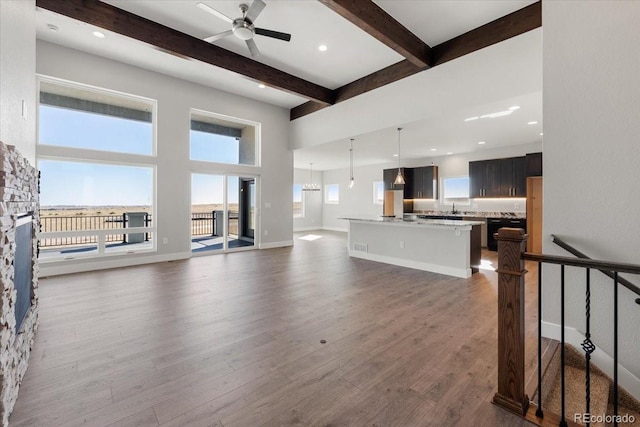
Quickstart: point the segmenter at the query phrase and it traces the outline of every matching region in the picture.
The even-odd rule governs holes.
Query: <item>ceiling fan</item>
[[[212,42],[233,34],[239,39],[245,41],[252,56],[256,57],[260,55],[258,48],[253,38],[256,34],[289,42],[291,38],[290,34],[255,27],[253,24],[266,5],[262,0],[254,0],[250,7],[241,3],[239,7],[243,17],[232,19],[215,9],[201,2],[196,5],[205,11],[226,21],[233,25],[231,29],[203,39],[208,42]]]

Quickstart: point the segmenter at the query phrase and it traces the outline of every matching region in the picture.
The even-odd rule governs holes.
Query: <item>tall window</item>
[[[339,202],[339,184],[327,184],[329,185],[325,185],[325,203],[328,204],[338,204]]]
[[[153,105],[148,100],[81,87],[76,87],[45,81],[41,81],[40,86],[39,127],[39,144],[84,149],[146,155],[152,155],[154,151],[152,113]]]
[[[259,133],[257,124],[239,120],[233,121],[211,113],[199,112],[192,112],[190,126],[190,160],[242,165],[257,165],[257,137]]]
[[[153,212],[155,184],[154,101],[110,91],[42,78],[40,82],[37,159],[41,175],[40,194],[42,230],[40,244],[42,259],[64,259],[151,250],[155,249]],[[120,153],[116,162],[106,152]]]
[[[452,203],[469,204],[469,176],[465,176],[459,177],[442,178],[442,203]]]
[[[305,214],[304,197],[304,193],[302,190],[302,185],[298,184],[293,184],[293,218],[304,218]]]
[[[373,203],[377,205],[382,205],[384,201],[384,182],[382,181],[374,181],[373,184]]]

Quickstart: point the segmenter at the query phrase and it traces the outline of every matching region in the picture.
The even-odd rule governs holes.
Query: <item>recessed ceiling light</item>
[[[95,37],[100,38],[105,38],[105,34],[101,32],[97,31],[93,31],[92,33]]]
[[[264,89],[266,86],[263,84],[259,84],[258,86],[259,88]]]
[[[512,112],[515,110],[503,110],[505,111],[501,111],[487,114],[480,116],[481,119],[488,118],[490,119],[500,117],[506,116],[512,114]]]
[[[398,157],[398,154],[393,154],[393,157]]]
[[[478,144],[482,145],[486,143],[485,141],[479,141]]]
[[[323,52],[327,51],[328,47],[326,46],[328,45],[322,44],[318,46],[318,50],[322,52]]]
[[[464,120],[466,122],[476,120],[480,119],[479,118],[478,116],[473,116],[475,117],[470,117]]]
[[[538,123],[537,121],[531,121],[526,124],[530,125],[534,125]]]
[[[445,153],[448,155],[452,155],[454,153],[450,152]]]
[[[540,136],[543,136],[543,133],[541,131]]]
[[[433,148],[429,150],[433,152],[436,151],[438,150],[436,148]]]
[[[47,24],[47,28],[51,31],[55,32],[58,31],[58,27],[55,25],[51,24]]]
[[[520,106],[515,105],[510,107],[509,106],[509,110],[514,111],[520,108]]]

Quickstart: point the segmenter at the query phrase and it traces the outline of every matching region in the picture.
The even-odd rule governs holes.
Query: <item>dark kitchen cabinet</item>
[[[413,168],[412,197],[410,198],[419,199],[438,199],[438,166],[426,166],[424,167],[419,167]]]
[[[470,198],[491,198],[522,197],[526,197],[526,158],[524,156],[520,157],[487,160],[474,162],[469,162]]]
[[[499,160],[485,160],[483,161],[469,162],[470,198],[499,197],[501,191],[500,178],[500,173],[501,167]]]
[[[530,153],[526,154],[526,177],[535,176],[543,176],[542,152],[535,153]]]
[[[394,182],[397,176],[398,171],[397,167],[393,169],[387,169],[383,170],[383,174],[384,190],[403,190],[403,199],[409,199],[413,198],[413,169],[409,168],[401,168],[402,174],[405,181],[405,185],[395,185]]]

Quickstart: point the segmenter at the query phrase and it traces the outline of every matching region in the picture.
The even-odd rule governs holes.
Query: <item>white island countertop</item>
[[[339,219],[359,222],[376,223],[382,223],[386,225],[411,226],[420,227],[451,227],[470,230],[472,226],[485,224],[485,222],[481,221],[450,220],[438,219],[403,219],[394,217],[370,216],[350,216],[346,217],[340,217]]]

